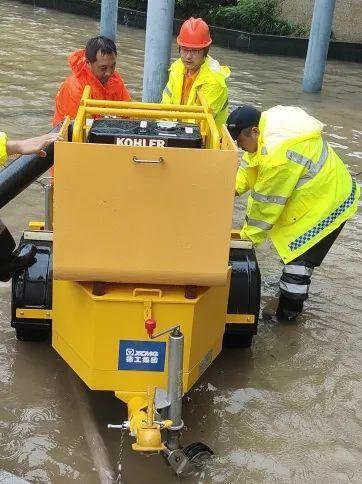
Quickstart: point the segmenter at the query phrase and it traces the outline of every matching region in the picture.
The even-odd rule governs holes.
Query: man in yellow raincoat
[[[36,251],[36,247],[31,244],[27,244],[22,247],[20,251],[15,250],[15,242],[11,234],[0,218],[0,281],[6,281],[10,279],[14,273],[27,267],[33,263]],[[41,156],[47,156],[44,148],[58,139],[61,139],[58,133],[51,133],[40,136],[19,141],[8,140],[5,132],[0,132],[0,166],[4,164],[7,159],[7,156],[17,154],[28,154],[37,153]]]
[[[228,90],[226,81],[230,74],[230,69],[226,66],[221,66],[218,61],[212,58],[208,53],[209,47],[212,42],[207,24],[200,18],[192,18],[185,21],[181,27],[177,40],[179,46],[180,58],[173,63],[170,68],[170,73],[168,82],[163,92],[162,103],[171,104],[193,105],[197,104],[197,94],[200,90],[204,95],[208,104],[212,111],[216,123],[219,129],[226,122],[228,111]]]
[[[264,316],[281,321],[293,321],[302,311],[304,302],[307,298],[313,269],[320,265],[345,223],[356,212],[360,191],[359,185],[352,178],[343,162],[322,135],[323,124],[298,107],[276,106],[262,113],[252,106],[242,106],[232,112],[227,121],[227,126],[232,137],[246,153],[243,159],[247,166],[238,169],[236,184],[236,191],[239,196],[250,189],[247,206],[245,222],[240,234],[242,239],[249,239],[256,245],[261,244],[269,237],[285,265],[280,281],[280,295],[277,309],[268,308],[264,309]]]

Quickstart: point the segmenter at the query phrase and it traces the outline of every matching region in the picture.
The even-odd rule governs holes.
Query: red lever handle
[[[153,334],[156,327],[156,321],[153,319],[147,319],[145,322],[145,327],[149,337],[151,338]]]

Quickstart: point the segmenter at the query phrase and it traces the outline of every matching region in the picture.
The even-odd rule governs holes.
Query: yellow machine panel
[[[69,281],[54,281],[53,339],[52,343],[54,348],[87,384],[93,390],[111,390],[125,395],[140,392],[146,392],[151,377],[153,386],[167,388],[167,352],[166,350],[163,371],[143,371],[119,370],[120,347],[120,341],[148,341],[148,335],[145,329],[145,319],[152,316],[157,322],[157,333],[178,324],[185,337],[184,350],[184,392],[188,391],[199,377],[220,352],[223,338],[229,282],[229,278],[224,286],[208,288],[197,288],[197,295],[195,299],[186,299],[185,288],[181,286],[139,286],[128,284],[106,284],[104,296],[97,296],[92,293],[92,284]],[[158,338],[157,342],[167,342],[168,334]]]
[[[226,280],[237,158],[236,150],[217,150],[177,148],[123,147],[112,145],[77,143],[57,143],[55,149],[54,236],[54,279],[85,281],[100,280],[114,282],[177,284],[220,285],[225,284]],[[135,159],[146,161],[138,163]]]

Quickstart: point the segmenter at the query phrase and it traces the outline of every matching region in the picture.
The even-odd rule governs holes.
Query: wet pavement
[[[216,456],[201,474],[182,481],[200,483],[362,483],[361,426],[362,370],[361,285],[362,276],[360,214],[347,224],[321,268],[315,271],[306,310],[298,324],[287,326],[260,323],[259,333],[250,350],[225,350],[184,399],[185,443],[201,440],[211,446]],[[107,423],[121,421],[125,416],[125,409],[111,393],[91,392],[83,386],[47,343],[29,344],[17,342],[9,323],[10,301],[10,284],[0,282],[0,482],[6,482],[6,473],[14,474],[30,482],[44,483],[99,482],[95,461],[86,437],[84,407],[90,408],[102,437],[111,463],[116,467],[119,449],[119,433],[105,428]],[[0,0],[0,49],[1,53],[0,108],[1,129],[18,138],[39,134],[49,129],[53,100],[58,86],[68,72],[66,57],[75,48],[83,47],[88,38],[98,34],[98,23],[90,19]],[[327,138],[355,174],[362,170],[361,121],[361,65],[334,61],[328,64],[323,92],[319,95],[301,93],[302,60],[276,57],[265,57],[214,47],[211,54],[231,66],[230,101],[232,105],[247,102],[266,109],[276,104],[297,104],[324,122]],[[134,98],[141,99],[144,34],[141,30],[119,27],[119,68]],[[122,462],[124,483],[143,484],[154,478],[161,484],[180,482],[158,456],[145,458],[130,451],[130,440],[126,436]],[[2,210],[1,217],[18,239],[29,219],[43,219],[43,189],[34,184]],[[263,278],[263,301],[269,300],[276,292],[281,266],[273,249],[267,245],[257,251]],[[240,226],[243,216],[243,202],[238,201],[235,206],[234,225]]]

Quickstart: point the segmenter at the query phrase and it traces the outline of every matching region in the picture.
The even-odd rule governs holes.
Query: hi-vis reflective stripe
[[[303,176],[301,177],[297,183],[295,188],[297,188],[301,186],[306,183],[319,173],[319,172],[323,167],[327,159],[328,155],[328,146],[327,142],[323,139],[323,143],[322,152],[320,157],[317,163],[313,163],[310,167],[308,172]]]
[[[1,220],[0,218],[0,232],[1,234],[4,230],[6,226],[5,225]]]
[[[301,285],[289,283],[283,282],[285,281],[280,280],[279,284],[281,289],[289,293],[296,294],[307,294],[309,286],[307,285]]]
[[[262,146],[261,150],[261,154],[263,155],[267,155],[268,154],[267,150],[265,146]]]
[[[251,197],[255,200],[260,202],[269,203],[273,203],[281,205],[285,205],[288,199],[288,198],[280,196],[266,195],[252,191],[251,193]]]
[[[310,268],[305,266],[301,266],[297,265],[288,264],[284,266],[283,271],[286,274],[298,275],[305,276],[311,276],[313,272],[313,268]]]
[[[262,229],[263,230],[270,230],[273,226],[274,225],[263,221],[255,219],[252,219],[247,216],[246,216],[245,220],[249,226],[255,226]]]
[[[303,166],[309,170],[311,165],[313,164],[313,160],[291,150],[287,150],[286,155],[286,157],[290,160],[295,162]]]
[[[172,95],[172,94],[168,86],[166,84],[166,88],[165,86],[164,91],[167,95],[171,97]]]
[[[321,221],[315,226],[300,236],[289,244],[289,248],[293,251],[297,249],[312,239],[327,227],[331,224],[345,211],[352,206],[355,200],[355,195],[357,188],[356,181],[352,179],[352,189],[350,194],[348,198],[336,209],[327,217]]]
[[[291,150],[287,150],[286,156],[289,160],[293,161],[303,166],[308,170],[307,173],[300,178],[295,187],[296,189],[306,183],[319,173],[319,172],[323,167],[327,159],[328,155],[328,145],[327,140],[323,139],[322,151],[320,156],[318,162],[314,163],[312,160],[298,153]]]

